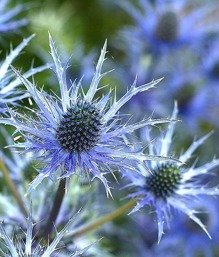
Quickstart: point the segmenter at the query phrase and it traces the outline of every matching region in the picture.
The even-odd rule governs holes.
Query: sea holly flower
[[[1,185],[0,205],[1,207],[0,220],[4,220],[4,226],[5,230],[9,231],[13,230],[13,242],[16,242],[16,249],[22,249],[19,254],[23,253],[25,246],[25,231],[29,231],[30,220],[27,221],[26,217],[29,212],[29,199],[25,198],[24,195],[26,190],[27,182],[24,177],[24,170],[31,172],[30,158],[29,153],[23,153],[22,155],[18,152],[13,150],[7,153],[10,155],[8,157],[5,152],[0,151],[0,162],[4,162],[5,165],[0,164],[0,175],[3,174],[4,178],[6,177],[2,169],[7,170],[12,182],[16,188],[14,193],[10,192],[12,195],[5,192],[6,185],[10,191],[11,187],[5,181],[3,190]],[[73,210],[77,209],[83,203],[86,195],[86,202],[88,202],[79,213],[79,215],[74,216],[74,222],[68,226],[68,232],[73,231],[89,220],[92,220],[98,213],[96,209],[90,215],[90,207],[97,203],[92,203],[88,199],[88,197],[92,198],[91,187],[89,186],[79,184],[76,178],[70,181],[69,188],[65,195],[65,199],[58,217],[57,222],[54,222],[53,227],[58,231],[71,220]],[[44,231],[44,227],[47,223],[47,219],[48,211],[52,208],[51,204],[54,200],[56,186],[53,181],[44,181],[31,197],[31,212],[33,212],[32,222],[35,221],[32,225],[34,228],[32,239],[32,252],[36,255],[42,252],[46,249],[45,245],[41,245]],[[70,238],[66,241],[64,237],[57,247],[57,251],[51,256],[69,256],[69,253],[79,253],[83,252],[83,256],[89,256],[95,254],[95,256],[101,256],[101,252],[108,256],[112,256],[103,249],[97,244],[99,236],[94,233],[90,233],[88,237],[85,235],[77,240]],[[2,133],[8,144],[12,145],[12,140],[4,129],[1,129]],[[12,196],[19,195],[24,208],[21,209],[19,204],[18,206]],[[1,233],[0,235],[0,249],[5,249],[1,244]],[[72,197],[74,198],[74,202],[72,202]],[[25,213],[21,210],[25,209]],[[44,234],[44,238],[48,238]],[[67,234],[66,230],[65,237]]]
[[[157,0],[152,3],[149,1],[145,1],[139,0],[136,6],[128,1],[124,1],[119,4],[133,19],[136,24],[135,28],[128,28],[122,32],[126,34],[134,33],[134,37],[147,45],[154,53],[162,52],[166,52],[170,50],[181,46],[190,44],[190,46],[194,43],[204,38],[209,33],[217,30],[217,26],[211,26],[216,22],[210,18],[211,22],[206,19],[210,17],[213,12],[213,6],[210,4],[192,6],[190,1],[182,0],[178,1],[170,0]]]
[[[0,5],[0,33],[6,33],[17,30],[19,28],[24,26],[28,23],[27,19],[13,19],[24,10],[24,6],[22,5],[18,5],[10,9],[7,8],[8,0],[1,0]]]
[[[160,117],[167,114],[171,108],[169,98],[178,99],[180,116],[184,118],[191,124],[190,128],[195,126],[197,122],[198,111],[194,112],[191,105],[192,99],[198,91],[203,75],[198,67],[203,54],[200,50],[200,45],[205,45],[209,34],[213,29],[217,35],[218,30],[214,20],[215,28],[209,25],[215,16],[210,14],[213,12],[214,6],[210,3],[200,4],[185,0],[174,1],[168,0],[145,1],[141,0],[134,2],[128,0],[124,1],[117,1],[119,6],[129,14],[133,21],[133,25],[124,27],[118,34],[115,40],[115,47],[124,53],[124,68],[120,71],[117,70],[117,75],[122,85],[128,81],[132,80],[137,73],[139,83],[143,83],[157,77],[165,77],[166,86],[157,92],[151,91],[146,97],[138,96],[129,103],[136,108],[136,113],[140,112],[142,106],[147,106],[148,109],[154,111]],[[123,76],[125,72],[128,76]]]
[[[7,57],[6,56],[5,60],[0,62],[0,113],[6,111],[6,104],[14,104],[18,101],[28,96],[29,94],[22,92],[17,90],[17,88],[21,83],[21,82],[18,78],[14,78],[14,75],[10,69],[10,66],[15,58],[18,57],[22,50],[27,46],[30,41],[34,36],[34,35],[31,36],[23,40],[16,48],[11,50]],[[44,65],[36,68],[32,68],[25,73],[22,75],[27,78],[32,76],[33,75],[46,69],[49,68],[49,65]]]
[[[158,242],[160,242],[164,229],[164,225],[169,224],[173,209],[179,210],[185,214],[196,223],[210,236],[205,226],[197,216],[197,210],[193,208],[193,204],[198,198],[198,196],[207,195],[219,195],[219,187],[208,187],[208,185],[203,184],[203,175],[205,175],[212,169],[219,165],[219,159],[214,159],[210,162],[197,167],[195,164],[189,167],[184,164],[190,159],[194,151],[208,138],[209,134],[196,141],[194,141],[186,151],[178,157],[182,163],[176,163],[161,161],[156,162],[152,160],[146,164],[144,163],[138,166],[139,172],[128,172],[127,177],[132,182],[128,185],[136,191],[129,195],[130,198],[136,197],[138,201],[136,207],[131,211],[134,212],[148,205],[152,207],[157,216],[158,230]],[[149,145],[151,155],[156,154],[163,156],[167,156],[170,151],[175,124],[171,123],[168,127],[168,129],[164,137],[161,137],[158,145],[152,144]],[[172,116],[172,119],[176,119],[177,115],[177,107],[175,106]],[[148,140],[151,141],[149,133],[146,133]]]
[[[0,123],[15,126],[18,131],[21,131],[24,136],[25,142],[16,144],[15,147],[23,148],[27,151],[31,151],[38,154],[42,161],[45,165],[30,187],[30,191],[36,187],[45,177],[53,177],[57,174],[57,170],[61,169],[61,177],[68,177],[74,173],[78,167],[82,174],[91,174],[102,181],[106,189],[107,194],[111,193],[104,173],[113,173],[113,167],[119,168],[129,165],[126,159],[135,163],[141,160],[159,160],[164,158],[161,156],[155,156],[145,155],[141,152],[135,153],[131,152],[123,137],[138,129],[148,125],[153,125],[171,121],[168,119],[144,119],[134,124],[121,124],[121,117],[118,113],[121,108],[125,104],[135,95],[153,88],[161,79],[136,87],[136,80],[131,87],[121,99],[117,100],[111,96],[111,91],[99,98],[94,98],[99,89],[99,82],[108,72],[101,73],[102,66],[105,59],[106,47],[105,43],[96,67],[96,71],[87,92],[83,92],[81,85],[81,79],[78,83],[74,82],[68,87],[68,82],[66,78],[66,71],[67,67],[62,65],[52,39],[50,36],[50,44],[51,52],[55,65],[55,70],[59,83],[61,96],[54,95],[50,95],[42,90],[38,90],[34,84],[29,81],[17,71],[14,70],[18,77],[26,87],[39,109],[36,113],[36,119],[28,116],[22,115],[13,110],[9,109],[10,117],[0,118]]]

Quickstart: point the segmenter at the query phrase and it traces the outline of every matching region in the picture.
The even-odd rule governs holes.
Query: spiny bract
[[[7,7],[7,5],[9,1],[7,0],[1,0],[0,5],[0,33],[3,34],[1,33],[17,32],[17,30],[21,27],[25,26],[28,22],[26,18],[16,20],[15,17],[21,13],[24,9],[24,6],[22,5],[18,5],[12,8],[11,9]]]
[[[106,49],[106,43],[105,43],[96,67],[96,71],[90,85],[88,91],[84,93],[81,86],[81,79],[78,83],[74,82],[69,86],[66,76],[66,72],[67,66],[62,65],[52,39],[50,36],[50,47],[55,66],[55,71],[59,82],[61,97],[50,95],[44,91],[40,90],[17,71],[14,70],[18,77],[26,87],[29,94],[31,95],[39,109],[36,112],[37,119],[18,113],[13,110],[9,109],[10,117],[0,118],[0,123],[12,125],[16,127],[18,131],[22,131],[25,141],[14,146],[36,153],[45,165],[30,187],[30,191],[36,187],[46,177],[51,177],[57,174],[57,170],[61,168],[61,177],[67,177],[76,172],[77,167],[82,174],[90,173],[95,177],[99,178],[104,184],[107,194],[111,192],[105,177],[105,173],[113,173],[114,168],[120,170],[121,167],[134,167],[137,162],[143,160],[157,160],[170,159],[166,157],[145,155],[141,152],[136,153],[132,152],[132,148],[127,145],[125,137],[134,131],[145,126],[169,122],[171,119],[144,119],[134,124],[121,123],[121,117],[118,113],[122,106],[128,102],[132,97],[138,93],[146,91],[154,87],[161,79],[136,87],[136,80],[127,92],[118,100],[111,95],[111,91],[99,98],[94,99],[95,95],[99,90],[99,83],[103,76],[109,72],[101,73],[102,66],[105,59]]]
[[[127,186],[133,188],[134,192],[129,194],[129,198],[137,198],[137,204],[131,212],[134,212],[148,205],[152,206],[157,216],[158,230],[158,243],[162,236],[164,228],[164,224],[169,223],[173,208],[180,210],[195,222],[210,236],[204,225],[196,215],[197,211],[192,206],[196,201],[198,195],[219,195],[219,187],[213,187],[212,188],[202,184],[202,175],[205,175],[209,171],[219,165],[219,159],[214,159],[210,162],[199,167],[195,167],[195,164],[190,167],[184,167],[184,163],[190,159],[193,153],[210,135],[207,135],[192,143],[185,153],[179,156],[178,160],[182,163],[174,163],[163,161],[156,162],[152,160],[151,162],[143,163],[137,166],[139,172],[126,172],[126,176],[131,183]],[[173,122],[169,124],[166,134],[158,140],[158,144],[149,145],[150,155],[157,154],[163,156],[167,156],[170,150],[175,123]],[[177,107],[175,106],[172,116],[172,120],[177,118]],[[151,142],[149,131],[144,131],[144,137],[146,136],[147,140]],[[151,173],[148,172],[148,166],[149,166]]]
[[[14,78],[14,76],[12,72],[9,67],[12,63],[16,57],[20,55],[22,50],[27,46],[30,41],[34,36],[35,35],[33,35],[29,37],[24,39],[15,49],[11,49],[10,53],[8,55],[4,60],[0,62],[0,113],[6,111],[6,105],[10,104],[15,105],[16,102],[24,98],[29,96],[29,94],[28,93],[17,90],[17,88],[21,83],[21,82],[18,78]],[[27,78],[32,76],[37,73],[49,68],[49,65],[44,65],[36,68],[32,68],[23,74],[24,77]]]

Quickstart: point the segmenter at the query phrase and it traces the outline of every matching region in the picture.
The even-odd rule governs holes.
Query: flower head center
[[[157,39],[165,42],[169,42],[173,41],[177,38],[178,28],[178,20],[177,16],[174,12],[170,11],[168,11],[164,13],[159,17],[155,30],[155,34]]]
[[[76,152],[80,153],[82,152],[91,150],[97,143],[100,137],[102,124],[101,123],[102,116],[99,111],[94,104],[81,100],[76,103],[70,108],[68,110],[63,116],[60,122],[56,131],[56,137],[59,143],[63,148],[69,152]]]
[[[161,198],[165,199],[173,194],[177,188],[180,183],[181,179],[180,169],[175,165],[170,163],[165,163],[167,164],[163,164],[156,169],[153,174],[150,175],[146,180],[146,188],[157,198]]]

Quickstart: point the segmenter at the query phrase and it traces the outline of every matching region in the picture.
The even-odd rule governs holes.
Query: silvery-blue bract
[[[187,219],[187,217],[181,213],[177,214],[177,219],[174,219],[171,225],[169,233],[165,237],[161,242],[161,244],[164,243],[162,248],[169,248],[171,244],[173,247],[177,247],[178,251],[182,252],[184,257],[196,257],[198,253],[202,253],[203,257],[214,257],[213,248],[218,246],[219,240],[218,235],[219,225],[218,214],[219,208],[218,199],[213,199],[207,196],[208,197],[202,197],[202,201],[194,202],[193,208],[197,209],[197,215],[206,225],[207,230],[208,230],[213,240],[211,240],[202,232],[201,228],[192,223],[192,221]]]
[[[12,31],[14,32],[21,27],[25,26],[28,22],[26,18],[20,19],[18,19],[14,18],[24,10],[24,6],[22,5],[18,5],[10,9],[7,8],[8,0],[1,0],[0,3],[0,33],[8,33]]]
[[[18,101],[28,96],[29,94],[25,92],[25,93],[17,90],[17,86],[21,85],[21,81],[17,78],[16,79],[10,68],[10,66],[16,57],[18,57],[22,50],[27,46],[29,42],[34,36],[34,35],[31,36],[25,39],[14,49],[12,49],[5,59],[6,60],[0,61],[0,113],[6,111],[6,105],[11,104],[13,105]],[[46,65],[39,67],[30,69],[22,75],[26,78],[31,77],[31,76],[48,68],[50,66]]]
[[[22,131],[25,141],[14,146],[33,152],[36,157],[41,157],[41,161],[45,164],[44,168],[40,170],[40,173],[32,183],[30,190],[34,189],[45,177],[53,177],[57,174],[57,170],[61,170],[61,177],[68,177],[76,172],[76,168],[83,174],[91,173],[93,177],[99,178],[103,183],[106,189],[107,195],[111,192],[104,174],[109,173],[113,173],[114,168],[120,170],[120,167],[130,166],[131,169],[136,162],[144,160],[161,160],[168,157],[146,155],[141,152],[132,152],[125,139],[129,134],[138,129],[148,125],[153,125],[171,121],[168,119],[144,119],[134,124],[122,123],[122,117],[119,113],[120,109],[135,95],[153,88],[161,79],[136,87],[136,80],[126,93],[118,101],[111,91],[104,95],[95,98],[96,93],[100,91],[99,82],[106,73],[101,73],[102,66],[105,59],[106,47],[105,43],[96,67],[96,70],[89,88],[85,94],[81,86],[81,80],[77,83],[72,81],[70,86],[67,85],[66,72],[67,66],[62,65],[52,39],[50,36],[50,47],[55,66],[55,70],[59,83],[61,95],[51,95],[42,90],[37,89],[37,87],[18,72],[14,70],[18,77],[26,87],[28,92],[38,106],[38,110],[34,111],[36,118],[21,114],[9,108],[10,117],[0,119],[0,123],[11,125],[16,127],[18,131]]]
[[[34,224],[32,219],[31,212],[27,219],[27,230],[19,233],[19,235],[14,235],[17,237],[12,240],[8,234],[5,228],[3,223],[0,224],[0,233],[1,239],[4,243],[4,247],[1,247],[0,254],[5,257],[25,257],[29,256],[36,257],[40,257],[38,256],[45,257],[58,256],[60,249],[58,246],[62,240],[67,231],[74,221],[77,216],[72,217],[64,227],[56,235],[49,245],[46,245],[42,242],[36,243],[35,238],[36,235],[33,234],[33,230]],[[69,251],[69,257],[78,257],[85,253],[89,247],[93,246],[89,244],[89,246],[83,249],[84,250]],[[24,241],[22,238],[22,234],[25,239]]]

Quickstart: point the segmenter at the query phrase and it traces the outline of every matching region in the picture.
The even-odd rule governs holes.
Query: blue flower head
[[[202,185],[202,177],[210,170],[219,165],[219,159],[214,159],[210,162],[199,167],[195,167],[195,164],[190,167],[185,167],[183,163],[187,162],[190,158],[195,150],[207,139],[209,135],[207,135],[192,143],[190,147],[182,154],[178,157],[182,164],[163,161],[155,162],[153,160],[148,164],[151,171],[151,173],[148,172],[148,167],[144,164],[138,166],[139,170],[139,173],[129,172],[127,173],[127,177],[132,182],[128,185],[134,188],[135,192],[130,194],[129,197],[137,197],[138,201],[136,206],[132,212],[134,212],[148,205],[153,207],[157,217],[158,227],[158,243],[160,240],[164,230],[164,224],[169,223],[171,214],[173,209],[177,209],[185,214],[195,222],[210,236],[204,225],[196,215],[196,211],[193,207],[195,202],[200,195],[219,195],[219,187],[214,187],[210,188],[206,185]],[[158,146],[150,145],[150,155],[157,154],[163,156],[167,156],[169,153],[173,135],[175,124],[171,123],[168,127],[168,129],[164,137],[160,138]],[[172,116],[174,120],[177,116],[177,107],[175,106]],[[148,134],[148,140],[150,140],[149,132]]]
[[[26,93],[20,92],[17,90],[17,86],[21,85],[21,81],[17,78],[15,80],[14,76],[9,68],[15,58],[18,57],[22,50],[27,46],[29,42],[33,37],[35,35],[33,35],[28,38],[24,39],[15,49],[12,49],[8,56],[7,56],[5,60],[0,62],[0,113],[6,111],[6,104],[15,104],[15,102],[24,98],[28,96],[28,94]],[[27,78],[35,74],[44,70],[50,66],[46,65],[45,65],[40,67],[34,68],[32,68],[23,75],[23,76]]]
[[[212,5],[196,6],[190,5],[190,1],[182,0],[177,1],[171,0],[162,0],[150,1],[138,0],[138,7],[128,1],[124,1],[119,4],[133,19],[136,25],[133,29],[124,30],[124,33],[132,33],[132,38],[134,33],[134,37],[147,44],[150,49],[156,53],[159,52],[165,52],[181,46],[193,43],[198,41],[204,37],[208,33],[216,29],[205,22],[205,18],[213,11]],[[199,24],[202,22],[201,27]]]
[[[15,20],[14,18],[24,10],[24,8],[22,5],[18,5],[11,9],[9,9],[7,8],[8,0],[1,0],[0,5],[0,33],[7,33],[12,31],[16,31],[19,28],[24,26],[28,23],[27,19],[19,19]]]
[[[31,151],[40,156],[42,161],[45,165],[31,185],[30,190],[34,188],[46,177],[53,177],[57,174],[57,170],[61,171],[61,177],[68,177],[78,169],[83,174],[91,173],[93,177],[97,177],[104,183],[107,193],[111,192],[104,174],[109,172],[113,173],[114,166],[118,169],[127,165],[126,159],[135,162],[140,160],[155,159],[163,159],[163,157],[146,155],[140,152],[136,153],[132,153],[123,137],[138,129],[147,125],[152,125],[165,122],[169,122],[169,119],[163,119],[153,120],[149,118],[133,124],[122,123],[118,112],[122,106],[126,103],[135,95],[140,92],[146,91],[155,86],[160,80],[153,81],[148,84],[136,87],[136,81],[121,99],[117,100],[111,96],[111,92],[98,98],[94,98],[99,89],[99,82],[106,73],[101,73],[101,69],[105,58],[106,48],[106,43],[105,43],[96,67],[96,71],[92,80],[89,88],[85,94],[81,87],[81,79],[78,83],[73,82],[69,88],[67,84],[66,73],[67,67],[62,65],[52,39],[50,36],[50,44],[51,52],[55,65],[55,70],[59,83],[61,96],[54,95],[50,95],[42,90],[38,90],[36,86],[15,70],[18,77],[25,86],[39,108],[36,112],[36,118],[32,118],[20,114],[12,110],[9,110],[11,116],[6,118],[1,118],[0,123],[11,125],[16,127],[18,131],[22,131],[25,141],[15,146],[24,148],[27,151]]]

